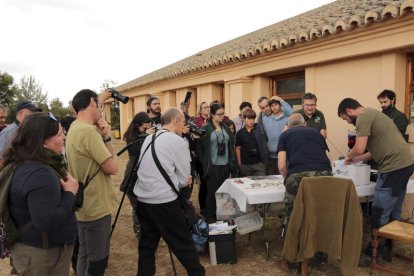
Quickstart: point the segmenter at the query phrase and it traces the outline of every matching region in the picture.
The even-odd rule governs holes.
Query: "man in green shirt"
[[[404,113],[403,113],[396,109],[395,105],[396,103],[396,96],[395,92],[386,89],[381,92],[377,97],[383,111],[382,112],[392,119],[404,138],[408,124],[408,120]]]
[[[386,115],[375,109],[361,106],[355,99],[347,98],[342,100],[338,107],[338,116],[349,123],[356,126],[356,141],[354,146],[348,154],[345,163],[357,162],[372,159],[378,164],[379,173],[376,184],[374,198],[372,205],[371,224],[373,228],[378,228],[394,220],[400,220],[401,216],[402,206],[406,193],[406,189],[408,181],[414,170],[414,158],[407,144],[395,125]]]
[[[78,222],[79,252],[77,262],[76,275],[104,275],[108,263],[110,243],[111,215],[117,204],[117,199],[111,177],[117,173],[117,164],[113,157],[113,150],[111,144],[110,129],[107,122],[102,117],[102,103],[110,96],[110,92],[105,92],[98,96],[93,90],[83,89],[74,96],[72,103],[73,107],[77,114],[77,118],[72,124],[68,132],[66,140],[66,151],[68,162],[68,170],[77,180],[86,183],[87,179],[89,183],[84,190],[84,201],[82,207],[77,210],[76,215]]]
[[[305,120],[306,124],[306,126],[315,129],[325,138],[327,137],[327,131],[326,124],[324,116],[322,112],[316,109],[317,103],[317,96],[312,93],[308,92],[307,91],[302,98],[302,109],[301,109],[295,112],[302,114]]]

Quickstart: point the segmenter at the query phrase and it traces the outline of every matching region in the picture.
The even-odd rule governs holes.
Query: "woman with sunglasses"
[[[152,127],[152,122],[147,112],[140,112],[135,115],[130,124],[128,128],[124,134],[124,139],[127,144],[134,143],[128,148],[129,160],[125,170],[123,182],[121,183],[120,188],[121,191],[126,193],[133,209],[132,211],[133,215],[133,230],[137,238],[139,237],[140,229],[140,224],[137,215],[136,215],[137,197],[134,195],[132,190],[134,186],[137,179],[136,170],[133,174],[133,169],[134,165],[139,157],[142,145],[146,137],[150,134],[154,133],[156,129]]]
[[[76,219],[73,209],[75,195],[78,189],[78,183],[66,170],[62,155],[65,138],[61,125],[51,113],[35,113],[26,117],[19,128],[10,148],[5,157],[4,168],[10,168],[13,175],[10,186],[8,207],[12,216],[18,227],[29,226],[22,233],[17,241],[11,248],[11,256],[13,260],[13,264],[19,275],[69,275],[69,271],[74,242],[76,238]]]
[[[197,154],[201,161],[202,162],[203,174],[206,180],[207,192],[205,215],[207,222],[212,222],[216,220],[216,206],[215,193],[226,179],[228,178],[231,172],[234,177],[237,175],[234,151],[234,137],[227,126],[223,123],[224,113],[224,109],[222,105],[218,103],[211,104],[210,118],[203,127],[206,131],[205,135],[199,140],[197,147]]]

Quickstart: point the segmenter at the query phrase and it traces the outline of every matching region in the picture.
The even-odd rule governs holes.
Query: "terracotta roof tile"
[[[176,77],[218,66],[244,60],[267,52],[278,51],[299,42],[318,39],[322,36],[330,35],[383,21],[390,17],[397,18],[414,11],[414,0],[338,0],[331,3],[250,33],[205,50],[160,69],[126,83],[118,87],[121,90],[127,90],[135,87],[139,87]]]

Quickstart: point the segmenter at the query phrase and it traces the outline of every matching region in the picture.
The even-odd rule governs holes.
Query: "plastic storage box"
[[[236,252],[235,239],[235,234],[233,230],[228,233],[224,234],[210,235],[209,238],[209,244],[210,260],[212,265],[223,264],[236,264],[237,262]]]
[[[237,225],[237,229],[238,233],[242,235],[245,234],[255,231],[260,230],[263,226],[263,219],[260,215],[258,211],[255,212],[246,214],[239,217],[235,219],[235,224]]]

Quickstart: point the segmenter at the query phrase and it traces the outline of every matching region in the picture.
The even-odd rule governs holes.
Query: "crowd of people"
[[[182,198],[190,199],[194,180],[198,175],[200,186],[198,197],[201,214],[210,222],[216,221],[216,206],[215,193],[228,177],[260,176],[282,174],[286,188],[285,200],[287,217],[291,212],[302,177],[333,175],[326,142],[327,130],[324,114],[317,108],[317,96],[312,93],[305,93],[302,99],[302,108],[296,111],[280,97],[260,97],[257,102],[260,111],[257,115],[250,102],[241,102],[239,115],[232,119],[226,117],[224,105],[218,101],[200,103],[196,117],[188,116],[188,103],[180,103],[180,108],[169,107],[162,113],[160,99],[152,95],[147,101],[147,110],[139,112],[133,117],[123,137],[128,146],[129,159],[120,189],[127,195],[133,211],[133,229],[139,241],[138,275],[155,275],[155,254],[161,237],[183,265],[189,275],[205,275],[205,268],[200,264],[183,211]],[[102,116],[103,104],[112,94],[106,91],[99,94],[87,88],[78,92],[72,99],[73,115],[58,120],[53,114],[44,112],[29,100],[17,103],[15,122],[6,126],[7,109],[0,105],[0,168],[14,166],[8,206],[17,226],[22,227],[30,223],[12,248],[11,264],[16,273],[24,275],[69,275],[70,262],[77,275],[104,275],[109,256],[112,214],[118,202],[111,178],[119,170],[112,147],[109,125]],[[356,100],[348,98],[340,102],[337,115],[356,127],[356,143],[345,158],[347,163],[373,159],[378,165],[379,172],[372,210],[372,227],[376,228],[400,217],[408,180],[414,170],[414,159],[405,140],[408,121],[404,114],[395,108],[396,94],[388,89],[377,95],[383,112],[359,104]],[[384,244],[384,256],[390,247]],[[24,262],[28,258],[35,261]]]

